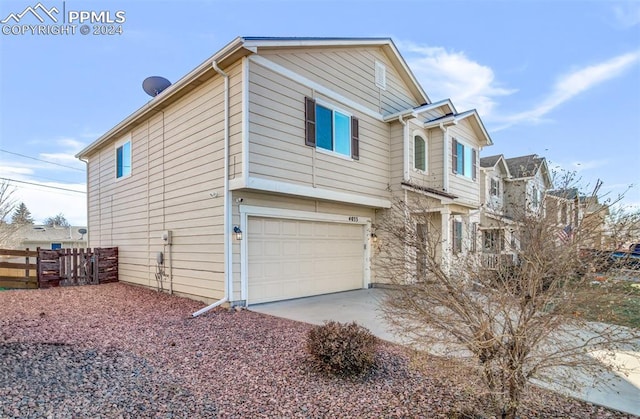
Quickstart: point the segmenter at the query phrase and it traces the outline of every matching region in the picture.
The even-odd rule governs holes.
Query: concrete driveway
[[[395,335],[383,318],[379,307],[384,295],[384,289],[372,289],[358,290],[264,304],[250,305],[249,310],[288,319],[319,325],[328,320],[332,320],[345,323],[354,321],[367,328],[375,335],[382,339],[401,344],[405,344],[400,336]],[[633,371],[626,377],[611,375],[610,387],[600,386],[594,387],[587,384],[581,389],[571,393],[571,396],[596,404],[640,416],[640,364],[636,358],[632,358],[627,354],[619,354],[620,359],[627,359],[627,366]],[[552,388],[555,386],[544,383],[539,383],[545,387]]]

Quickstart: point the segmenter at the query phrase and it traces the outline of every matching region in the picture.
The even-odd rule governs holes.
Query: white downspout
[[[448,130],[441,121],[439,127],[443,133],[443,190],[448,193],[449,189],[449,159],[448,152],[449,148],[448,139]]]
[[[403,126],[403,145],[404,149],[403,168],[403,180],[406,182],[410,182],[409,163],[410,156],[409,149],[409,143],[407,122],[403,119],[402,115],[398,115],[398,120]]]
[[[229,187],[229,144],[230,140],[229,135],[229,75],[219,68],[216,61],[212,60],[212,67],[216,72],[224,78],[224,179],[223,187],[224,191],[224,200],[223,219],[224,233],[223,237],[224,245],[224,265],[225,279],[224,294],[223,298],[193,313],[191,317],[196,317],[212,309],[229,301],[229,292],[231,284],[232,275],[231,270],[232,265],[231,261],[232,253],[230,236],[231,218]]]

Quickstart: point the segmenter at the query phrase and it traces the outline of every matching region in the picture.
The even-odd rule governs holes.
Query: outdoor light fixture
[[[239,226],[237,226],[237,225],[233,227],[233,232],[235,235],[236,240],[242,240],[242,231]]]
[[[371,234],[371,238],[373,242],[373,243],[377,243],[378,239],[377,235],[374,233]]]

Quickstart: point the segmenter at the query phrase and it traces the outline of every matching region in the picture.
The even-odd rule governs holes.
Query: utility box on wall
[[[168,245],[172,244],[172,232],[168,230],[162,232],[161,237],[163,244]]]

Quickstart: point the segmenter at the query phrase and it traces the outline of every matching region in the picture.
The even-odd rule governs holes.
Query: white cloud
[[[60,172],[77,173],[80,178],[84,177],[81,173],[70,169],[68,167],[84,169],[84,164],[73,156],[85,145],[72,138],[62,138],[45,144],[55,144],[55,152],[49,153],[41,152],[37,155],[39,159],[67,166],[67,168],[33,160],[24,160],[19,158],[15,160],[0,160],[0,177],[11,179],[10,184],[16,188],[13,197],[16,202],[24,202],[37,223],[43,222],[45,218],[62,213],[72,225],[86,225],[86,194],[81,192],[86,192],[86,187],[85,183],[57,181],[41,181],[49,177],[63,177]],[[36,146],[41,149],[43,144]]]
[[[48,217],[63,213],[66,219],[73,225],[86,225],[86,194],[59,190],[54,188],[59,188],[75,190],[84,192],[87,186],[83,184],[73,184],[46,182],[33,182],[41,186],[16,183],[17,188],[14,197],[17,202],[24,202],[37,223],[41,223]]]
[[[636,2],[628,2],[624,3],[618,3],[613,6],[613,12],[617,22],[625,28],[629,28],[640,24],[640,4]]]
[[[576,70],[561,77],[556,82],[551,91],[540,103],[529,110],[500,118],[504,125],[493,130],[497,131],[522,122],[531,122],[536,123],[541,121],[543,117],[559,106],[583,92],[588,90],[608,80],[618,77],[634,65],[640,60],[640,52],[635,51],[617,56],[603,62]]]
[[[483,118],[490,118],[497,104],[497,98],[508,95],[513,94],[516,90],[501,87],[497,81],[493,70],[489,67],[481,64],[467,57],[464,52],[449,51],[441,47],[422,46],[412,43],[400,42],[399,46],[407,58],[407,62],[422,86],[433,101],[450,98],[458,110],[462,111],[475,108]]]

